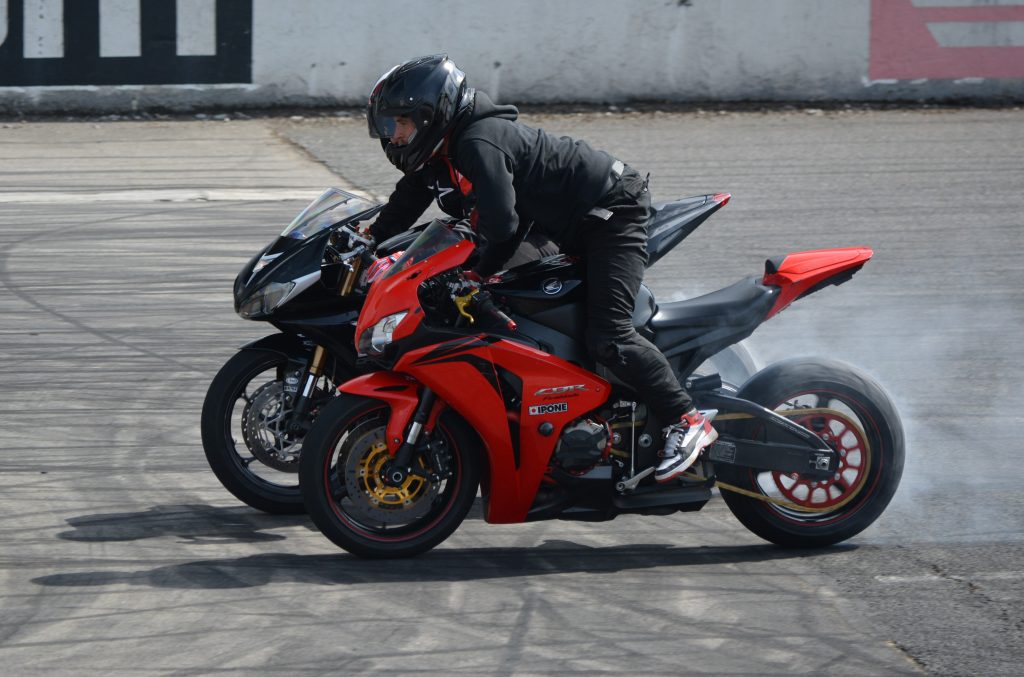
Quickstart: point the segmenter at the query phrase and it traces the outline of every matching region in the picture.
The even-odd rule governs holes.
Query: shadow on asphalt
[[[291,582],[319,585],[352,585],[397,582],[452,582],[572,573],[604,574],[658,567],[682,567],[756,562],[796,558],[850,551],[858,546],[845,544],[822,551],[785,549],[770,545],[713,547],[678,547],[667,544],[640,544],[621,546],[595,547],[562,540],[548,540],[539,546],[516,548],[440,548],[415,558],[383,562],[363,559],[344,553],[317,555],[270,553],[237,558],[201,560],[137,571],[96,571],[52,574],[31,579],[38,585],[57,587],[87,587],[128,584],[158,588],[197,589],[245,588]],[[271,516],[246,507],[187,505],[154,506],[143,512],[109,513],[74,517],[66,520],[74,529],[57,534],[60,539],[83,542],[118,542],[174,536],[193,543],[253,543],[286,540],[284,535],[267,533],[263,530],[299,526],[314,529],[306,516]],[[479,500],[470,514],[481,520]]]
[[[284,540],[287,536],[263,532],[265,530],[302,525],[313,530],[312,522],[304,515],[270,515],[245,506],[222,507],[199,504],[155,505],[144,511],[117,513],[105,513],[73,517],[66,520],[72,530],[59,533],[58,539],[81,542],[119,542],[171,536],[194,542],[206,543],[223,542],[263,542]],[[465,520],[483,520],[482,502],[477,498]]]
[[[120,542],[172,536],[198,543],[264,542],[285,540],[284,534],[265,533],[265,530],[291,526],[313,526],[305,515],[291,516],[269,515],[244,506],[226,508],[199,504],[155,506],[141,512],[107,513],[73,517],[66,520],[73,530],[58,533],[59,539],[82,542]]]

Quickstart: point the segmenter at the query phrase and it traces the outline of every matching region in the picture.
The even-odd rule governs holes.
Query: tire
[[[888,396],[874,380],[842,362],[828,360],[792,359],[769,366],[749,380],[741,389],[738,396],[778,411],[806,408],[824,410],[819,413],[789,416],[792,420],[815,431],[841,455],[839,472],[832,479],[816,483],[797,476],[726,465],[717,466],[718,479],[750,492],[783,500],[801,506],[804,510],[773,504],[722,488],[721,494],[730,510],[745,527],[767,541],[786,547],[823,547],[849,539],[871,525],[888,505],[898,486],[904,465],[904,434],[897,410]]]
[[[223,486],[238,499],[255,509],[274,514],[302,514],[304,509],[298,482],[298,456],[301,451],[301,441],[270,431],[265,423],[271,419],[259,410],[281,412],[282,379],[289,357],[276,350],[243,349],[229,359],[214,378],[207,392],[202,411],[201,428],[203,447],[209,465]],[[336,377],[321,377],[317,391],[322,398],[332,395]],[[278,451],[269,447],[268,442],[287,450],[288,457],[274,458]],[[316,414],[314,401],[311,413]]]
[[[696,370],[697,374],[713,373],[717,372],[720,376],[725,390],[734,392],[757,372],[757,364],[753,357],[741,342],[727,347],[714,355],[710,358]]]
[[[411,476],[401,488],[391,487],[380,481],[379,470],[389,457],[383,437],[390,410],[384,402],[343,394],[326,406],[307,436],[300,462],[300,481],[307,511],[319,530],[336,545],[357,556],[368,558],[398,558],[414,556],[433,548],[447,538],[462,522],[474,502],[480,475],[480,443],[472,429],[460,418],[452,414],[442,415],[434,432],[433,444],[440,444],[442,463],[452,474],[437,483]],[[424,453],[418,460],[421,468],[438,471]]]

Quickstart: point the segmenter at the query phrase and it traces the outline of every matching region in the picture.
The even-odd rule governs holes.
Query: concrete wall
[[[447,51],[467,72],[473,84],[509,102],[622,102],[632,100],[875,100],[967,98],[1024,100],[1024,0],[447,0],[443,3],[411,0],[0,0],[0,110],[58,110],[67,108],[120,111],[156,106],[180,109],[216,105],[360,105],[379,73],[394,63],[430,52]]]

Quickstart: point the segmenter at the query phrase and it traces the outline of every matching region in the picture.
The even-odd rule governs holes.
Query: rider
[[[443,153],[425,152],[416,144],[420,152],[415,158],[404,157],[389,150],[390,136],[379,136],[387,157],[405,174],[398,182],[387,203],[370,226],[371,235],[378,243],[406,230],[416,222],[434,200],[441,211],[458,219],[472,219],[476,198],[471,182],[455,168],[447,155]],[[514,252],[507,263],[509,268],[558,253],[558,248],[542,231],[530,229],[512,248]],[[438,92],[430,89],[435,83],[426,83],[426,91],[414,93],[421,106],[431,109],[440,98]],[[378,82],[378,87],[387,76],[401,67],[396,66]],[[399,117],[399,124],[407,123],[411,118]],[[378,137],[371,121],[370,135]],[[445,133],[435,130],[433,136],[443,137]],[[473,90],[467,90],[470,107]],[[450,114],[466,109],[464,104],[459,110],[453,110]],[[431,135],[425,133],[421,139]]]
[[[463,199],[471,209],[471,223],[485,241],[469,279],[487,278],[507,264],[531,222],[564,251],[584,256],[588,281],[586,341],[591,356],[637,392],[662,421],[677,421],[666,428],[666,443],[654,478],[662,483],[679,477],[718,436],[708,420],[697,410],[660,351],[635,331],[631,317],[646,263],[646,225],[651,215],[647,181],[632,168],[581,141],[552,135],[516,122],[517,108],[497,105],[485,93],[468,88],[465,76],[445,54],[410,60],[382,74],[371,92],[367,112],[370,137],[379,138],[389,160],[405,173],[371,230],[375,237],[409,226],[424,210],[434,194],[441,205],[445,199]]]

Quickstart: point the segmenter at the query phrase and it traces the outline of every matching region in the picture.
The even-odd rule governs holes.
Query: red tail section
[[[810,251],[788,254],[780,263],[770,259],[766,264],[766,272],[762,283],[780,288],[779,296],[767,317],[773,316],[797,299],[830,284],[838,284],[845,281],[873,256],[873,250],[865,247],[853,247]]]

